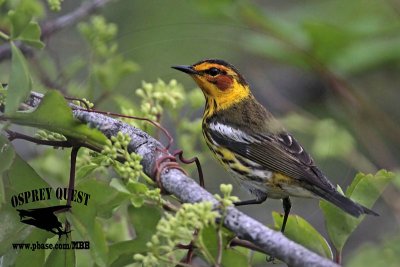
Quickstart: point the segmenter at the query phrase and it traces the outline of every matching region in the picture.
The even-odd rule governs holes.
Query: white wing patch
[[[256,141],[255,139],[244,132],[240,130],[224,124],[216,122],[214,122],[210,124],[209,125],[210,130],[214,131],[219,133],[220,135],[225,136],[235,141],[236,141],[248,144]]]

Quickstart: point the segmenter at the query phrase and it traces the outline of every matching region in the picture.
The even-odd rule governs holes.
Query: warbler
[[[206,59],[191,65],[173,66],[173,68],[190,75],[202,90],[206,100],[202,123],[202,132],[208,146],[222,165],[238,180],[241,185],[254,195],[255,199],[235,203],[235,206],[262,203],[268,198],[283,199],[284,218],[281,231],[284,232],[291,206],[290,197],[302,197],[321,198],[327,200],[351,215],[358,217],[363,214],[379,215],[373,211],[355,202],[338,192],[336,188],[319,169],[312,158],[291,134],[287,132],[274,116],[257,101],[253,95],[247,82],[234,66],[222,60],[214,59]]]

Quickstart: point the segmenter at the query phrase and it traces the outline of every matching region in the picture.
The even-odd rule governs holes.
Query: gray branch
[[[233,232],[240,238],[251,242],[257,246],[267,254],[279,259],[291,266],[339,266],[329,260],[324,258],[294,242],[288,239],[279,232],[270,229],[254,219],[246,215],[233,207],[228,207],[224,222],[224,226]],[[154,169],[155,163],[159,158],[169,154],[160,142],[141,130],[127,124],[116,119],[96,113],[79,110],[73,110],[74,117],[93,128],[97,128],[109,138],[116,135],[121,131],[122,133],[129,134],[132,139],[129,145],[130,152],[135,152],[143,157],[142,162],[144,172],[149,176],[154,178]],[[210,201],[218,206],[218,202],[213,195],[201,187],[192,179],[179,170],[165,168],[160,177],[163,188],[185,203],[193,203],[205,201]],[[39,102],[38,99],[39,94],[32,93],[30,100],[26,103],[31,106],[37,106]]]
[[[94,0],[90,2],[85,2],[78,8],[71,12],[67,14],[50,21],[44,23],[42,27],[42,40],[57,32],[65,28],[70,26],[83,19],[105,5],[112,0]]]

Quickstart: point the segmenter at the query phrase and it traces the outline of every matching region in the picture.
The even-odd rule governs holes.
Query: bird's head
[[[251,94],[249,87],[242,75],[238,72],[236,68],[223,60],[211,59],[203,60],[192,65],[173,66],[172,68],[179,70],[188,74],[192,77],[202,90],[208,102],[211,101],[217,105],[217,110],[227,108],[245,98],[249,97]]]

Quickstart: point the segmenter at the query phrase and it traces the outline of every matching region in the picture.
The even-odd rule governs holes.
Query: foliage
[[[95,146],[100,146],[106,143],[106,137],[99,131],[95,129],[92,129],[85,125],[80,123],[75,119],[73,117],[71,108],[70,108],[62,95],[56,91],[49,91],[43,98],[43,99],[37,108],[29,112],[17,112],[11,115],[7,115],[7,117],[12,123],[45,129],[62,134],[71,138],[81,139],[83,140],[87,139],[89,144],[93,144]],[[48,115],[52,113],[52,117]]]
[[[115,24],[106,22],[104,18],[100,16],[93,16],[90,21],[90,23],[81,23],[78,25],[81,33],[85,37],[94,53],[93,62],[91,66],[91,73],[93,74],[94,82],[98,83],[104,90],[111,90],[127,75],[135,71],[137,71],[138,67],[134,62],[124,59],[118,51],[118,45],[114,40],[117,33],[117,28]]]
[[[328,243],[322,235],[312,226],[304,219],[297,215],[289,215],[285,231],[285,235],[292,240],[319,254],[320,255],[330,259],[333,259],[332,251]],[[277,230],[281,229],[283,221],[283,215],[273,211],[272,215],[274,220],[274,228]]]
[[[81,107],[87,109],[92,109],[94,107],[94,103],[91,102],[85,98],[81,98],[83,99],[78,100],[80,101],[76,100],[72,101],[73,104]]]
[[[49,6],[51,10],[56,11],[60,11],[61,9],[61,5],[63,1],[64,0],[47,0]]]
[[[205,147],[204,142],[195,141],[201,128],[201,118],[191,120],[192,113],[198,109],[203,103],[203,96],[200,90],[196,88],[188,92],[186,92],[182,84],[173,79],[168,82],[158,79],[157,82],[149,83],[142,80],[142,87],[135,90],[135,94],[140,98],[140,109],[137,105],[133,105],[124,98],[120,97],[114,97],[120,108],[122,113],[129,116],[134,116],[145,117],[154,121],[159,122],[163,119],[163,115],[167,115],[172,119],[180,134],[177,137],[177,143],[178,147],[185,148],[185,155],[196,155],[202,162],[205,158],[199,147]],[[122,118],[123,121],[133,126],[138,127],[158,137],[158,129],[150,128],[149,122],[145,121],[141,123],[129,118]],[[183,118],[179,115],[185,112],[188,116]],[[167,106],[171,112],[165,112],[164,110]]]
[[[214,224],[215,220],[219,214],[215,211],[212,211],[213,207],[212,203],[208,202],[202,202],[200,203],[190,204],[186,203],[181,206],[179,210],[174,216],[170,214],[166,213],[164,218],[159,221],[156,228],[157,232],[146,245],[149,250],[146,255],[138,254],[134,255],[134,259],[145,266],[159,266],[160,262],[166,262],[174,266],[178,261],[174,254],[175,247],[179,244],[188,244],[193,238],[194,231],[198,231],[201,232],[206,226]]]
[[[238,202],[239,200],[239,198],[235,196],[231,196],[232,190],[233,190],[233,186],[230,184],[221,184],[220,186],[220,190],[223,195],[222,197],[219,195],[218,194],[214,195],[215,197],[220,203],[223,208],[233,205],[234,202]]]
[[[63,135],[55,132],[51,132],[46,130],[38,130],[35,135],[38,139],[44,140],[55,141],[65,141],[68,139]]]
[[[159,121],[160,116],[163,112],[163,106],[167,107],[176,108],[178,104],[182,102],[183,98],[183,89],[182,85],[178,84],[176,80],[172,80],[167,84],[159,79],[155,84],[150,83],[142,82],[142,88],[138,88],[136,91],[136,95],[138,95],[141,99],[141,111],[143,114],[147,114],[148,118],[155,121]]]
[[[140,163],[141,157],[134,153],[129,153],[128,146],[131,140],[130,135],[125,135],[119,132],[117,136],[112,136],[111,139],[107,140],[106,144],[101,152],[105,157],[106,161],[106,165],[112,165],[120,176],[123,178],[137,182],[139,178],[142,173],[142,167]],[[118,157],[122,157],[124,160],[123,164],[118,161],[117,162]]]
[[[20,102],[27,97],[31,89],[32,85],[31,79],[28,70],[26,61],[20,50],[16,47],[14,43],[11,43],[12,51],[12,56],[10,80],[9,82],[6,99],[7,104],[5,112],[7,114],[11,114],[15,112],[18,108]]]
[[[369,208],[371,208],[383,191],[387,185],[393,178],[394,174],[385,170],[381,170],[374,175],[370,174],[367,175],[362,173],[357,174],[357,175],[346,191],[346,196],[363,205]],[[320,205],[324,213],[326,221],[326,225],[329,236],[336,250],[340,253],[350,235],[362,221],[364,217],[355,218],[347,214],[332,204],[321,200]]]

